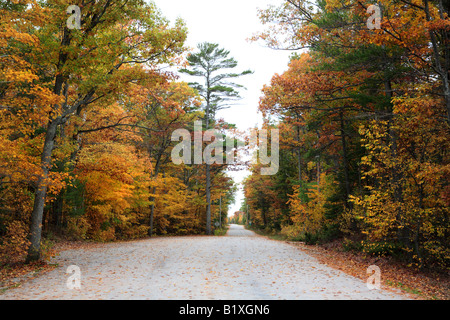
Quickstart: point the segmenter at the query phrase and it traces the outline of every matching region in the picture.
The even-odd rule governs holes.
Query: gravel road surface
[[[365,282],[324,265],[294,246],[284,242],[271,240],[258,236],[238,225],[231,225],[227,235],[223,237],[194,236],[190,237],[163,237],[131,242],[106,244],[87,249],[65,250],[51,261],[58,264],[57,268],[0,295],[0,300],[23,299],[75,299],[79,300],[146,299],[157,299],[198,300],[202,299],[257,300],[282,299],[294,300],[319,299],[405,299],[402,295],[387,291],[369,290]],[[76,281],[77,273],[65,273],[70,265],[78,266],[80,282]],[[80,288],[75,288],[79,282]]]

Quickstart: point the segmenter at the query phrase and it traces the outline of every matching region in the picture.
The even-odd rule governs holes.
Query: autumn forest
[[[108,242],[166,236],[224,234],[228,222],[245,224],[250,228],[308,244],[321,244],[340,239],[347,248],[378,256],[391,256],[412,268],[448,271],[450,264],[450,153],[450,37],[449,2],[445,0],[382,0],[378,1],[326,0],[286,0],[258,11],[259,19],[266,27],[247,40],[251,43],[292,52],[288,68],[263,86],[258,108],[263,118],[262,129],[279,131],[279,164],[275,174],[262,174],[263,163],[247,161],[237,153],[258,154],[262,151],[248,149],[249,135],[216,115],[246,93],[236,81],[244,82],[252,70],[236,71],[238,61],[220,44],[203,42],[195,48],[188,48],[185,43],[189,31],[182,20],[169,21],[153,2],[140,0],[0,0],[0,266],[12,261],[43,261],[50,255],[53,240],[61,237],[78,241]],[[213,129],[222,134],[224,149],[227,139],[238,141],[232,151],[238,160],[232,163],[173,162],[173,154],[178,142],[172,134],[180,129],[190,133],[194,148],[194,122],[203,123],[202,131]],[[241,209],[233,219],[229,207],[235,200],[238,186],[227,172],[244,168],[251,173],[243,182],[244,198]],[[182,82],[177,72],[193,78],[192,82]],[[203,141],[201,148],[206,149],[209,141]]]

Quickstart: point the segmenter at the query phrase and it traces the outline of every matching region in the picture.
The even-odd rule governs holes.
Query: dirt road
[[[319,263],[316,259],[289,244],[260,237],[238,225],[231,225],[226,237],[171,237],[121,243],[105,244],[94,248],[62,251],[52,262],[58,263],[59,267],[0,295],[0,299],[160,299],[228,299],[232,300],[305,299],[403,299],[404,296],[381,290],[369,290],[365,282]],[[65,272],[70,265],[74,266],[70,274]]]

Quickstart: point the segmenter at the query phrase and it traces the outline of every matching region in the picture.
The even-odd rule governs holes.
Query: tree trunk
[[[301,170],[302,164],[301,154],[300,139],[300,126],[298,123],[297,128],[297,139],[298,145],[299,143],[297,150],[298,164],[298,176],[299,186],[301,189],[302,185],[302,174]]]
[[[340,129],[341,137],[343,152],[343,160],[344,178],[344,182],[346,195],[345,200],[345,205],[348,209],[349,204],[348,200],[350,195],[350,189],[349,174],[348,155],[347,144],[345,134],[345,130],[344,128],[345,124],[343,114],[343,110],[341,110],[340,115]]]
[[[247,212],[246,221],[246,225],[249,226],[250,225],[249,222],[250,222],[249,217],[249,206],[247,203]]]
[[[391,143],[390,154],[391,152],[391,158],[394,164],[391,170],[390,176],[390,180],[393,187],[393,198],[394,202],[397,206],[396,213],[396,218],[398,225],[397,234],[396,236],[398,241],[406,247],[410,247],[409,238],[409,231],[403,225],[403,211],[401,207],[401,203],[403,203],[403,190],[401,182],[401,174],[399,170],[397,162],[398,158],[398,148],[397,144],[398,138],[398,131],[394,128],[395,122],[393,110],[389,110],[388,127],[389,139]],[[386,96],[392,101],[393,95],[392,87],[390,79],[385,79],[384,83]]]
[[[206,232],[207,236],[212,234],[211,227],[211,184],[210,165],[206,163],[206,199],[207,203],[206,214]],[[206,104],[205,121],[206,123],[205,130],[209,130],[210,105],[210,97],[208,93]],[[207,85],[209,91],[210,86],[209,79],[209,72],[208,74],[207,81]]]
[[[153,233],[154,217],[154,210],[155,206],[154,201],[155,201],[155,197],[153,195],[149,197],[149,201],[153,202],[152,203],[150,209],[150,219],[148,232],[148,236],[152,237]],[[153,178],[155,179],[158,177],[160,166],[160,162],[162,153],[161,152],[158,156],[155,166],[155,169]],[[153,187],[152,190],[152,194],[155,194],[156,191],[156,187]],[[149,153],[150,155],[150,150]]]
[[[28,255],[25,261],[30,262],[39,260],[41,252],[40,247],[41,243],[42,223],[44,209],[48,184],[48,178],[51,165],[51,158],[54,145],[54,140],[56,136],[56,133],[59,122],[59,118],[50,122],[47,129],[41,160],[41,167],[42,173],[37,182],[35,193],[34,206],[31,216],[30,235],[30,246],[28,250]]]
[[[148,232],[148,236],[152,237],[153,233],[154,217],[154,202],[155,198],[156,197],[152,196],[148,199],[152,202],[150,209],[150,219]],[[153,195],[156,191],[156,187],[153,187],[152,190]]]
[[[54,221],[56,228],[60,231],[63,224],[63,214],[62,209],[63,211],[64,198],[65,190],[63,189],[58,195],[54,203],[53,208]]]
[[[211,227],[211,182],[210,169],[210,165],[206,163],[206,199],[207,203],[206,218],[206,232],[207,236],[212,234]]]
[[[219,205],[219,227],[221,230],[222,226],[222,196],[220,196]]]
[[[319,194],[321,190],[320,189],[320,157],[317,157],[317,188]]]
[[[389,138],[391,142],[391,157],[394,164],[391,170],[391,183],[393,187],[393,200],[397,207],[396,212],[396,218],[398,225],[397,236],[397,240],[401,243],[406,247],[410,247],[409,234],[409,230],[403,225],[403,221],[404,217],[402,206],[403,200],[403,189],[401,179],[401,173],[397,162],[398,158],[398,147],[397,143],[398,139],[398,134],[397,130],[393,126],[393,115],[391,115],[389,119],[388,127],[389,133]]]
[[[440,48],[438,39],[436,36],[435,31],[430,29],[429,32],[430,42],[433,49],[433,56],[435,70],[440,78],[442,87],[442,93],[445,102],[447,114],[446,113],[447,122],[450,123],[450,75],[449,71],[450,63],[450,51],[448,47],[448,42],[449,38],[448,35],[448,31],[443,30],[442,35],[441,48]],[[429,0],[424,0],[424,9],[427,21],[432,21],[433,18],[431,17],[429,5]],[[444,20],[444,15],[445,9],[441,0],[438,7],[440,16]],[[447,11],[448,14],[448,8]]]

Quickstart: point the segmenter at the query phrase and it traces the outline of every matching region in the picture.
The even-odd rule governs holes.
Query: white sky
[[[246,41],[254,34],[265,29],[257,17],[257,8],[265,8],[270,4],[280,5],[280,0],[230,0],[226,1],[210,0],[153,0],[164,16],[172,22],[179,17],[185,21],[189,32],[187,41],[187,45],[195,50],[198,43],[205,42],[218,43],[220,47],[230,51],[230,56],[235,58],[238,62],[237,72],[249,69],[255,74],[244,76],[237,82],[243,85],[248,89],[241,92],[243,99],[236,105],[226,110],[220,111],[217,116],[237,125],[238,129],[245,130],[261,124],[261,117],[257,110],[263,84],[269,84],[272,77],[275,73],[282,73],[287,69],[290,52],[286,51],[277,51],[264,47],[262,43],[253,43]],[[230,215],[239,210],[243,195],[241,191],[236,196],[236,202],[229,210]],[[242,171],[240,172],[229,172],[236,182],[241,182],[249,172]]]

